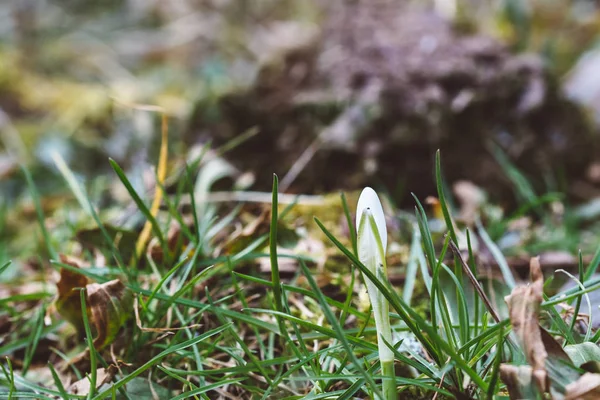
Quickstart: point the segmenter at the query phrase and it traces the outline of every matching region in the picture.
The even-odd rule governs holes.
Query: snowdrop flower
[[[379,281],[383,282],[387,281],[387,267],[385,258],[387,243],[387,230],[382,205],[375,191],[369,187],[365,187],[360,195],[357,207],[356,218],[358,254],[359,259]],[[389,303],[373,282],[368,277],[363,276],[366,284],[375,319],[377,334],[379,355],[382,369],[382,375],[388,378],[383,380],[383,391],[385,399],[395,399],[397,395],[394,377],[394,354],[383,339],[393,345],[389,314]]]

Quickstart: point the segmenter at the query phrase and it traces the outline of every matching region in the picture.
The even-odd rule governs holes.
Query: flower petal
[[[358,231],[362,215],[366,209],[370,209],[378,229],[378,232],[381,240],[384,253],[385,253],[387,246],[387,231],[384,212],[379,198],[374,190],[369,187],[365,187],[361,193],[357,204],[356,221],[356,229]]]

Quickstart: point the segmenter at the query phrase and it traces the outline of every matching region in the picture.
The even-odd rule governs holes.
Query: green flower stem
[[[389,400],[397,400],[398,398],[395,379],[395,371],[394,364],[393,360],[391,361],[381,362],[382,373],[383,381],[383,393],[384,399]]]
[[[397,395],[395,382],[394,359],[393,353],[386,343],[393,343],[389,314],[389,303],[374,283],[370,281],[367,277],[363,277],[365,281],[372,306],[376,325],[378,347],[383,379],[383,391],[385,400],[397,400]],[[367,209],[363,214],[359,224],[358,237],[359,259],[381,281],[387,280],[387,267],[385,257],[385,251],[377,224],[371,210]]]

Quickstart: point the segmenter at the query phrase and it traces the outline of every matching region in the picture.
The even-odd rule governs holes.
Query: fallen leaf
[[[564,396],[564,387],[580,378],[580,374],[570,358],[561,345],[551,334],[547,332],[544,328],[540,327],[540,331],[543,345],[548,355],[545,366],[548,372],[549,392],[553,400],[563,400]]]
[[[56,309],[60,315],[75,326],[79,333],[84,332],[81,303],[79,288],[86,288],[86,307],[89,320],[96,330],[96,337],[94,341],[94,346],[98,351],[112,342],[123,324],[132,316],[133,297],[131,293],[119,279],[114,280],[100,284],[96,283],[88,283],[88,279],[82,274],[66,268],[61,268],[61,279],[57,283],[58,297],[55,303]],[[82,262],[72,257],[60,255],[61,262],[81,270]]]
[[[528,363],[531,367],[533,380],[538,389],[544,394],[547,390],[547,375],[545,364],[548,354],[542,340],[542,335],[539,323],[539,315],[540,307],[543,297],[543,277],[538,257],[530,259],[530,269],[532,283],[526,286],[521,286],[514,288],[512,293],[505,298],[508,308],[513,331],[518,339],[522,348]]]
[[[566,395],[565,400],[596,400],[600,398],[600,374],[590,373],[585,373],[576,381],[566,386]]]
[[[560,343],[558,343],[550,333],[543,328],[539,327],[542,343],[548,355],[548,362],[553,362],[557,361],[568,364],[572,364],[572,360],[562,347]]]
[[[543,393],[549,393],[551,398],[555,400],[564,400],[564,387],[578,380],[580,376],[570,357],[560,344],[539,323],[539,316],[541,304],[543,297],[543,277],[538,257],[530,259],[530,269],[532,284],[516,287],[511,294],[505,298],[509,310],[509,314],[514,333],[517,338],[529,365],[525,366],[501,365],[501,377],[510,392],[511,399],[536,398],[519,392],[526,390]]]
[[[91,313],[91,321],[96,329],[97,336],[94,340],[94,348],[100,349],[111,343],[114,339],[121,327],[132,315],[132,310],[133,298],[130,292],[120,280],[116,279],[102,284],[93,283],[87,285],[87,306]]]
[[[589,342],[588,342],[565,346],[565,350],[571,359],[574,365],[583,369],[589,372],[600,372],[600,347],[596,344]]]
[[[86,287],[88,280],[84,275],[65,268],[61,268],[60,273],[60,279],[57,283],[58,297],[55,302],[55,306],[58,313],[75,327],[79,333],[83,332],[84,327],[83,323],[80,293],[77,289]],[[78,269],[81,268],[81,263],[73,257],[69,257],[64,255],[60,255],[60,259],[61,263],[66,264]]]
[[[533,371],[531,367],[527,365],[516,366],[507,364],[500,365],[500,376],[505,385],[511,399],[525,399],[536,398],[537,392],[532,384],[531,380]]]

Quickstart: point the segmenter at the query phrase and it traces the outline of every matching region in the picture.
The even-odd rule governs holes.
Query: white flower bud
[[[365,210],[369,209],[374,218],[383,248],[384,254],[387,248],[387,231],[384,212],[379,198],[374,190],[369,187],[365,187],[361,193],[357,204],[356,225],[357,233],[359,229],[362,216]]]

